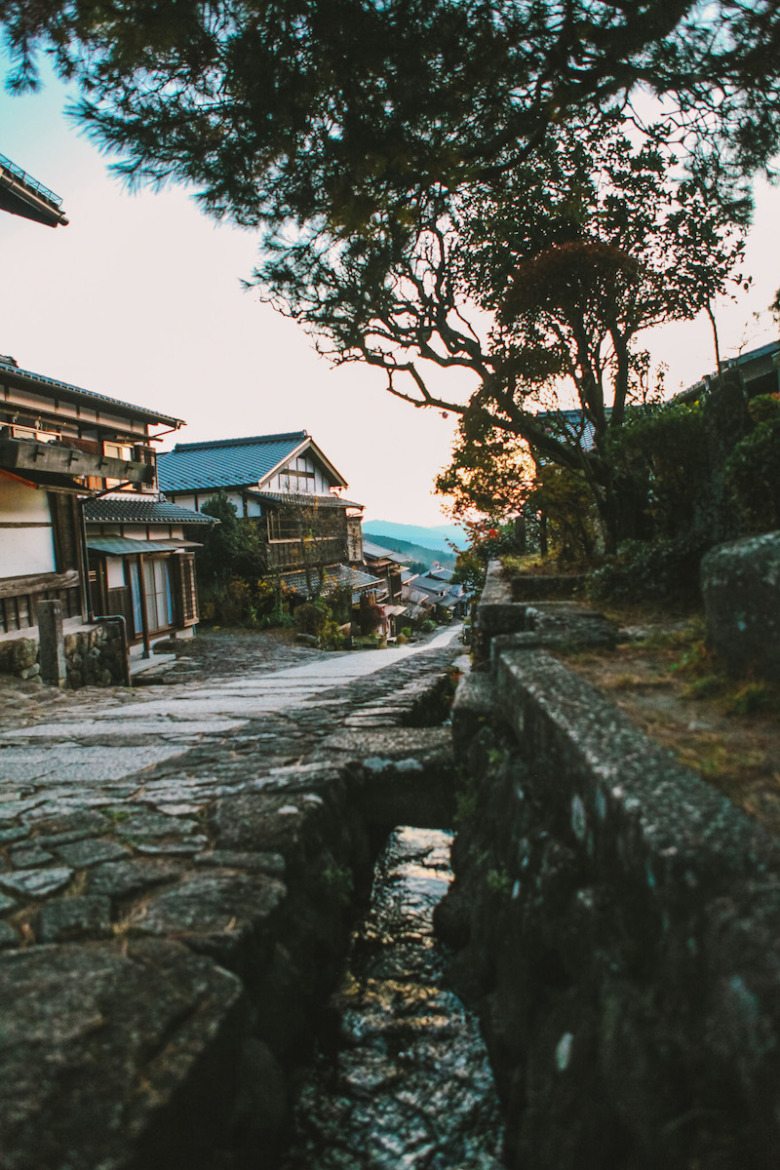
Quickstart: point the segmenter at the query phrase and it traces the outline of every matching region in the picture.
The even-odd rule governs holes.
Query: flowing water
[[[501,1115],[487,1056],[476,1022],[455,995],[444,987],[445,956],[432,935],[432,913],[452,877],[449,865],[451,834],[437,830],[395,829],[376,869],[370,910],[353,937],[349,971],[331,1001],[333,1030],[304,1082],[296,1108],[296,1135],[283,1170],[500,1170]]]

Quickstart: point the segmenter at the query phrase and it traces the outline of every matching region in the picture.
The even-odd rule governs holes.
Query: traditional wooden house
[[[194,525],[207,526],[213,522],[210,518],[168,502],[158,497],[146,498],[125,493],[86,500],[83,504],[92,606],[95,613],[123,616],[131,641],[142,641],[147,651],[152,638],[177,632],[191,633],[198,621],[198,601],[193,555],[198,543],[186,538],[184,530]]]
[[[56,598],[71,629],[100,615],[122,614],[130,642],[147,640],[152,633],[191,628],[197,619],[191,546],[182,538],[183,523],[202,519],[159,501],[154,443],[183,424],[180,419],[95,393],[18,367],[14,359],[0,357],[0,639],[35,636],[37,602]],[[98,498],[112,492],[112,500]]]
[[[270,570],[279,574],[289,587],[303,596],[350,587],[356,592],[378,585],[374,578],[354,567],[363,562],[361,517],[364,507],[342,496],[348,484],[305,430],[294,432],[175,445],[172,451],[160,454],[158,465],[160,487],[170,501],[199,511],[207,500],[222,492],[236,508],[239,516],[255,520],[263,536]]]
[[[393,605],[401,601],[403,585],[402,574],[410,559],[408,555],[399,553],[364,539],[363,544],[363,560],[367,571],[383,581],[383,588],[376,600]]]

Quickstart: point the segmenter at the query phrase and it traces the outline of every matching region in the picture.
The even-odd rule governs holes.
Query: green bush
[[[340,650],[345,648],[346,640],[338,623],[334,620],[329,619],[325,624],[320,634],[320,643],[324,649],[333,651]]]
[[[330,608],[323,599],[319,598],[311,602],[307,602],[295,609],[294,614],[295,626],[300,632],[316,636],[321,636],[331,617]]]
[[[619,554],[588,574],[585,589],[590,600],[598,603],[633,604],[648,602],[692,604],[699,600],[699,565],[704,549],[687,539],[654,543],[641,541],[625,542]]]
[[[437,627],[436,622],[430,619],[424,619],[420,624],[419,628],[421,633],[429,633],[434,631]]]
[[[762,396],[751,403],[751,413],[756,422],[755,426],[736,446],[726,462],[725,469],[726,481],[742,514],[745,527],[750,533],[770,531],[780,527],[780,401],[773,396]]]
[[[709,491],[712,476],[703,410],[700,404],[670,403],[632,408],[628,411],[624,425],[609,436],[608,455],[621,507],[621,531],[624,536],[664,540],[677,538],[692,528],[703,499]]]

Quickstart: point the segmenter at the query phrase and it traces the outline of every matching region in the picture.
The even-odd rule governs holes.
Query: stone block
[[[752,669],[769,678],[780,681],[780,531],[752,537],[718,546],[705,555],[701,564],[701,584],[706,614],[708,643],[718,654],[732,673],[739,674]]]
[[[111,936],[111,905],[109,897],[94,895],[53,899],[44,904],[38,917],[36,932],[41,943],[48,943],[70,941],[81,938],[98,938]]]
[[[38,650],[38,639],[18,638],[0,644],[0,673],[17,675],[21,676],[22,672],[30,669],[37,664]]]
[[[223,1142],[230,1103],[235,1093],[235,1063],[246,1021],[242,987],[235,977],[177,943],[157,940],[124,941],[116,943],[58,944],[5,953],[0,966],[0,1145],[4,1170],[65,1167],[108,1170],[168,1170],[175,1165],[205,1170]]]

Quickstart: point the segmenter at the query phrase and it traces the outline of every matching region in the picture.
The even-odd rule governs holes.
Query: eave
[[[60,198],[47,188],[33,179],[9,160],[0,154],[0,209],[22,217],[51,227],[66,226],[69,222],[60,205]]]

